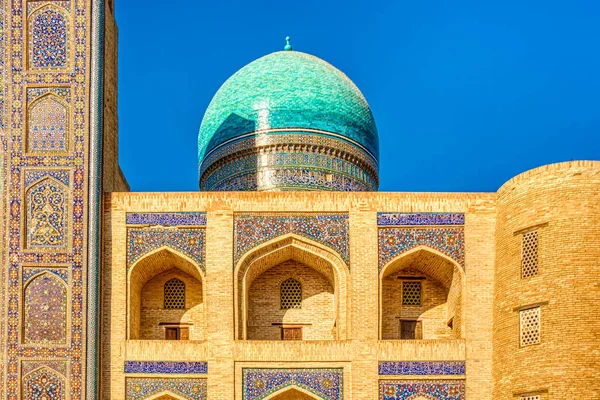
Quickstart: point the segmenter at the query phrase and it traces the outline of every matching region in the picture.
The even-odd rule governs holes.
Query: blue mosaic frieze
[[[124,372],[127,373],[163,374],[206,374],[208,370],[208,362],[187,362],[165,361],[126,361],[124,365]]]
[[[379,363],[379,375],[465,375],[466,372],[465,361],[387,361]]]
[[[298,387],[311,393],[324,400],[339,400],[343,399],[343,369],[253,369],[242,369],[242,379],[243,383],[242,392],[244,400],[260,400],[290,387]]]
[[[454,260],[464,268],[465,264],[464,235],[464,227],[433,227],[423,228],[409,227],[403,228],[399,227],[397,228],[380,228],[378,233],[379,237],[378,243],[379,249],[379,271],[381,271],[389,261],[403,253],[419,246],[423,245],[439,251]]]
[[[142,400],[162,393],[166,394],[170,393],[181,397],[187,400],[203,400],[207,398],[207,380],[204,378],[126,378],[126,400]]]
[[[379,226],[410,226],[433,225],[464,225],[464,213],[382,213],[377,214]]]
[[[234,219],[234,236],[235,258],[236,263],[246,252],[260,244],[289,233],[293,233],[316,241],[336,251],[349,266],[349,245],[348,241],[349,229],[349,219],[347,214],[239,214],[235,214]]]
[[[150,225],[173,226],[206,226],[206,212],[173,212],[169,213],[126,213],[126,224],[131,225]]]
[[[62,170],[58,169],[54,170],[30,169],[32,170],[25,170],[24,179],[25,187],[28,187],[32,184],[44,178],[49,177],[54,179],[61,183],[67,187],[69,187],[70,179],[70,170]]]
[[[417,398],[420,395],[428,399],[437,400],[465,400],[465,382],[462,380],[423,380],[407,381],[391,380],[389,381],[380,381],[379,386],[379,400],[400,400]]]
[[[204,270],[205,250],[205,229],[199,229],[129,229],[127,243],[128,247],[127,254],[128,269],[139,259],[146,254],[154,250],[166,246],[182,252],[197,262],[201,269]]]

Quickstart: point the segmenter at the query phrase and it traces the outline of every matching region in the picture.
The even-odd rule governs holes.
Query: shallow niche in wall
[[[70,66],[71,52],[71,42],[70,38],[71,24],[71,1],[28,1],[27,6],[27,67],[31,70],[65,70]]]
[[[128,318],[129,322],[129,338],[143,340],[204,340],[205,318],[203,273],[199,265],[189,258],[173,249],[167,248],[160,248],[141,257],[131,267],[128,280],[129,298]]]
[[[71,95],[70,88],[62,87],[33,87],[27,89],[27,128],[25,146],[26,153],[41,154],[60,154],[69,152],[70,142],[71,122],[70,112]]]
[[[28,360],[22,362],[21,368],[23,399],[51,399],[62,400],[67,398],[68,389],[66,380],[67,372],[67,365],[66,361],[47,360]]]
[[[446,256],[425,246],[421,246],[400,255],[384,266],[380,272],[380,336],[382,340],[415,339],[457,339],[462,337],[462,294],[464,282],[463,268]]]

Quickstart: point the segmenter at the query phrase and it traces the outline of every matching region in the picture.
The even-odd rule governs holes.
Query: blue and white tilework
[[[426,213],[378,213],[378,226],[409,226],[432,225],[464,225],[465,218],[463,213],[441,213],[430,212]]]
[[[201,269],[204,270],[205,261],[205,229],[174,229],[172,228],[160,229],[151,228],[147,229],[141,229],[133,228],[128,230],[128,238],[127,242],[128,248],[127,255],[128,269],[139,259],[146,254],[163,246],[172,248],[185,254],[197,262]]]
[[[126,361],[124,367],[124,372],[127,373],[162,374],[207,374],[208,368],[208,362],[188,362],[166,361]]]
[[[242,378],[243,386],[242,391],[244,400],[259,400],[264,399],[270,395],[281,391],[291,386],[295,386],[314,394],[319,398],[326,400],[343,400],[343,369],[339,368],[329,369],[252,369],[242,369]]]
[[[347,214],[235,214],[234,219],[234,230],[235,262],[239,261],[244,254],[256,246],[260,244],[289,233],[293,233],[316,241],[336,251],[347,264],[349,264],[349,245],[348,241],[349,221]]]
[[[379,272],[393,259],[403,253],[419,246],[425,246],[436,250],[446,255],[455,261],[464,268],[465,264],[465,254],[464,231],[463,227],[392,227],[388,228],[380,228],[378,233],[379,237]]]
[[[465,362],[463,361],[387,361],[379,363],[379,375],[463,375],[466,373]]]
[[[173,212],[169,213],[126,213],[126,223],[129,225],[150,225],[173,226],[206,226],[206,213],[202,212]]]
[[[421,396],[427,399],[438,400],[465,400],[465,382],[462,380],[426,380],[404,381],[391,380],[389,381],[380,381],[379,386],[379,400],[396,400],[413,399]]]
[[[207,397],[207,380],[203,378],[131,378],[126,378],[126,400],[141,400],[161,394],[168,394],[170,393],[188,400],[205,400]]]

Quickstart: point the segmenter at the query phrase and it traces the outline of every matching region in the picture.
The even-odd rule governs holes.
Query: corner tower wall
[[[539,394],[541,399],[576,398],[597,398],[600,378],[598,343],[600,320],[596,316],[600,315],[600,293],[598,282],[600,271],[600,162],[576,161],[545,166],[524,173],[507,182],[498,192],[497,205],[493,356],[494,400]],[[540,344],[520,345],[520,310],[540,306]],[[537,275],[522,278],[522,235],[536,231],[538,236]]]

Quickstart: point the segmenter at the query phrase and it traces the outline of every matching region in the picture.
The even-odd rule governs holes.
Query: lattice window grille
[[[528,396],[522,396],[521,395],[520,400],[541,400],[541,396],[539,395],[530,395]]]
[[[541,325],[541,311],[540,307],[533,308],[520,311],[520,342],[521,346],[526,346],[540,343],[541,339],[540,327]]]
[[[300,309],[302,302],[302,287],[300,282],[292,278],[286,280],[281,284],[280,289],[280,301],[281,309]]]
[[[538,274],[538,230],[534,231],[528,232],[522,235],[522,278],[526,278],[534,276]]]
[[[403,281],[402,288],[402,305],[416,306],[421,305],[421,288],[422,286],[420,281]]]
[[[166,282],[164,286],[164,309],[185,309],[185,283],[178,279],[174,278]]]

